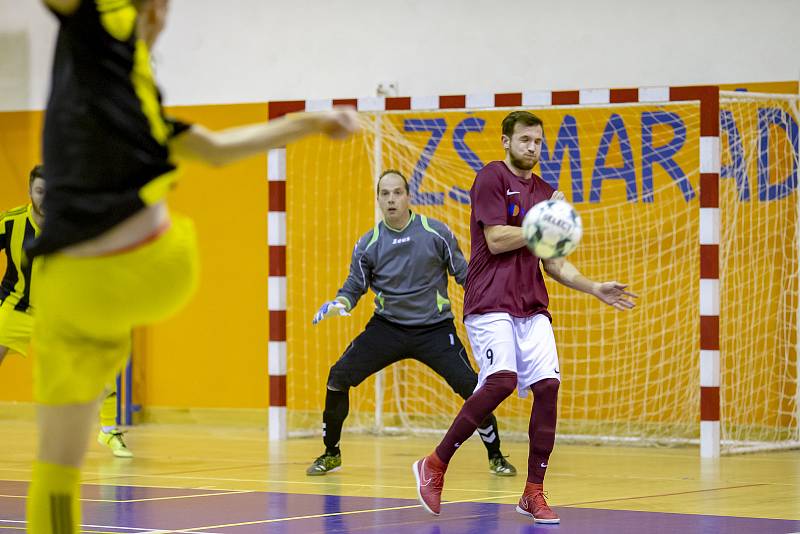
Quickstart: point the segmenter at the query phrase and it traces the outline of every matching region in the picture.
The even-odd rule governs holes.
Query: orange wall
[[[267,289],[267,199],[266,155],[259,155],[233,165],[217,169],[195,163],[181,162],[182,177],[169,202],[173,210],[190,215],[196,223],[201,259],[201,277],[199,290],[187,307],[175,317],[162,324],[151,327],[146,334],[146,351],[135,363],[140,368],[137,375],[146,377],[134,390],[136,401],[147,406],[250,408],[268,406],[267,340],[268,336]],[[216,129],[266,120],[268,107],[264,104],[238,105],[179,107],[168,111],[177,117]]]
[[[42,116],[42,112],[10,112],[0,114],[0,212],[28,202],[28,178],[30,169],[39,162],[39,142]],[[15,353],[7,356],[0,368],[0,401],[28,401],[32,400],[31,383],[31,366],[30,359],[23,358]],[[0,253],[0,276],[5,272],[6,262],[5,254]]]

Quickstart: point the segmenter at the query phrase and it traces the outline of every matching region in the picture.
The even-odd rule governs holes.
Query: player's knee
[[[323,421],[344,421],[349,413],[349,402],[348,391],[340,391],[328,387],[326,394],[325,407],[323,413]]]
[[[503,396],[504,398],[512,394],[516,388],[517,384],[517,373],[510,371],[500,371],[487,377],[483,387],[489,388],[497,394]]]
[[[535,402],[554,403],[556,402],[560,385],[560,380],[553,378],[548,378],[535,383],[532,387]]]
[[[352,385],[350,382],[349,375],[343,370],[335,364],[330,369],[327,382],[327,389],[334,391],[347,392]]]

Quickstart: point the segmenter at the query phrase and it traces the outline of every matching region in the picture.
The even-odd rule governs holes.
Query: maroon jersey
[[[550,315],[547,310],[549,300],[538,258],[525,247],[495,255],[490,252],[484,234],[484,227],[498,225],[521,226],[524,216],[532,206],[551,197],[554,189],[534,173],[529,181],[522,179],[510,171],[503,161],[494,161],[485,166],[477,175],[470,191],[471,207],[470,227],[471,239],[471,255],[468,267],[464,303],[464,315],[497,312],[505,312],[517,317],[526,317],[538,314]]]

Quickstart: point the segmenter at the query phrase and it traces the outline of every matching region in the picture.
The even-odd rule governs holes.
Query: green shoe
[[[124,433],[115,429],[108,433],[100,431],[97,438],[98,443],[107,447],[110,449],[115,457],[126,458],[132,458],[133,454],[127,446],[122,437]]]
[[[306,474],[310,476],[320,476],[332,472],[338,471],[342,466],[341,454],[333,455],[326,453],[318,457],[306,471]]]
[[[516,468],[506,460],[505,456],[497,456],[489,460],[489,472],[497,476],[516,476],[517,472]]]

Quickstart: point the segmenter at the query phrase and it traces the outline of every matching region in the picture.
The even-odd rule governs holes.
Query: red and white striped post
[[[285,148],[269,150],[268,159],[269,200],[268,223],[269,266],[268,291],[269,326],[268,363],[269,375],[269,437],[270,441],[286,439],[287,435],[286,404],[286,374],[287,368],[286,359],[287,355],[286,330],[287,289],[286,278],[286,236],[285,177]]]
[[[269,204],[268,213],[268,298],[269,320],[268,362],[269,378],[269,408],[268,433],[270,441],[283,440],[288,437],[287,414],[287,341],[286,322],[287,300],[286,255],[287,234],[286,217],[286,148],[269,150],[267,163]],[[292,112],[304,111],[304,102],[300,101],[270,103],[268,117],[272,120]]]
[[[269,205],[268,212],[268,270],[269,274],[268,283],[269,333],[268,356],[269,382],[269,441],[285,440],[288,436],[287,415],[287,343],[286,322],[287,300],[286,255],[287,236],[286,215],[286,148],[269,150],[268,157]],[[304,111],[305,105],[304,101],[269,102],[268,119],[272,120],[293,112]]]
[[[700,455],[705,458],[714,458],[720,456],[720,340],[719,327],[720,297],[719,270],[720,221],[719,200],[720,144],[719,131],[719,88],[715,86],[670,88],[670,100],[700,100],[700,207],[699,224],[700,270],[699,304],[700,320]]]
[[[719,262],[720,228],[719,192],[720,154],[719,121],[719,88],[708,87],[701,102],[700,175],[700,210],[699,229],[700,251],[700,362],[700,447],[701,457],[714,458],[720,456],[720,343],[719,322],[720,304]]]

